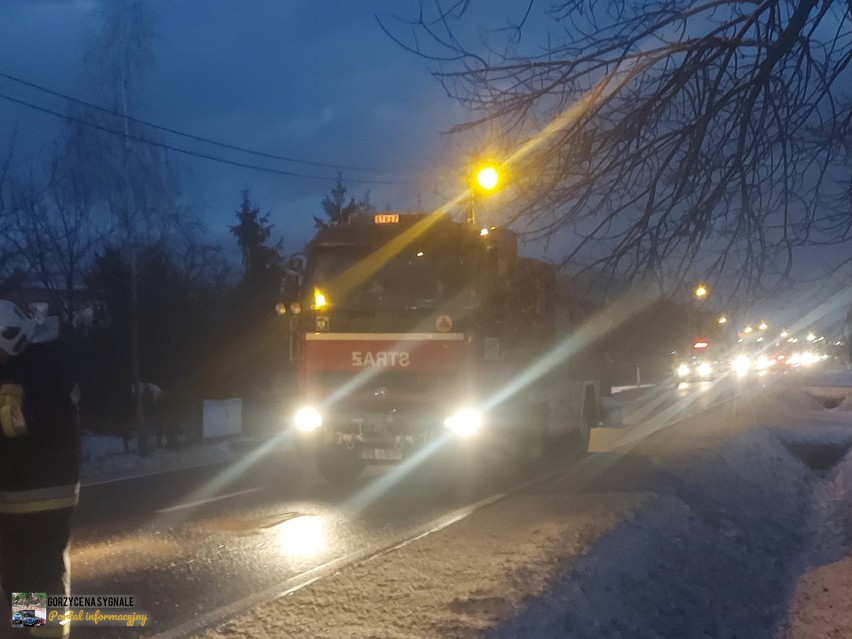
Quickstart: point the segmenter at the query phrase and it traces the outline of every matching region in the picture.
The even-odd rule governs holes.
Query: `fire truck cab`
[[[515,235],[508,230],[475,228],[436,214],[402,214],[390,212],[352,219],[350,224],[321,228],[307,246],[304,276],[297,298],[289,307],[298,377],[298,403],[292,420],[301,447],[315,456],[320,473],[331,482],[346,482],[358,476],[366,464],[399,462],[417,453],[461,448],[474,454],[497,450],[540,455],[551,439],[572,437],[586,449],[589,427],[598,423],[598,383],[571,370],[585,356],[577,350],[573,358],[553,359],[555,344],[569,337],[568,327],[573,317],[570,301],[559,296],[555,266],[518,256]]]

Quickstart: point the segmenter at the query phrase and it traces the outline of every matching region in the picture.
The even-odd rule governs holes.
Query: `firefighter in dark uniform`
[[[74,407],[79,398],[79,390],[69,372],[61,341],[41,330],[42,326],[9,301],[0,300],[0,585],[7,603],[13,592],[41,592],[50,595],[69,595],[70,581],[68,551],[71,529],[71,516],[79,496],[80,439]],[[28,629],[32,636],[68,636],[69,626],[53,624]]]

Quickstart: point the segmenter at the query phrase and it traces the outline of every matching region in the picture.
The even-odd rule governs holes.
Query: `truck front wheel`
[[[338,447],[328,447],[317,452],[317,468],[322,477],[331,483],[339,484],[353,481],[359,477],[365,467],[365,461],[359,458],[356,450],[351,450]]]

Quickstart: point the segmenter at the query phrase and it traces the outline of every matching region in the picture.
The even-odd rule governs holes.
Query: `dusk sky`
[[[195,136],[327,166],[269,160],[164,134],[164,141],[179,148],[302,175],[288,176],[241,168],[179,154],[173,156],[180,169],[184,200],[202,215],[212,236],[226,240],[226,225],[232,223],[242,189],[247,188],[292,250],[299,248],[313,230],[312,214],[321,215],[320,202],[335,184],[338,166],[350,196],[359,197],[368,189],[372,203],[379,208],[423,209],[435,206],[462,188],[465,159],[474,151],[441,134],[465,116],[430,74],[429,62],[404,50],[382,31],[376,19],[401,27],[394,17],[415,15],[417,2],[395,0],[299,2],[214,0],[146,1],[155,35],[151,43],[153,62],[144,79],[136,117]],[[0,6],[0,72],[82,100],[91,100],[82,87],[84,53],[99,25],[102,3],[92,0],[5,0]],[[5,150],[14,131],[16,163],[38,166],[49,156],[52,144],[63,137],[63,120],[5,100],[0,100],[0,143]],[[0,94],[53,110],[66,111],[62,100],[0,77]]]
[[[282,236],[287,253],[300,249],[313,232],[313,215],[322,216],[320,203],[333,187],[340,168],[348,196],[359,198],[369,189],[370,201],[379,209],[430,210],[463,190],[465,171],[484,141],[443,134],[468,116],[430,73],[437,64],[406,51],[382,30],[376,17],[402,37],[407,32],[401,19],[417,16],[418,0],[249,0],[148,0],[145,4],[155,34],[151,42],[152,63],[142,81],[136,117],[192,135],[302,161],[284,162],[215,147],[172,135],[160,134],[165,143],[194,152],[299,175],[284,175],[233,166],[177,153],[172,155],[180,174],[183,200],[203,218],[212,239],[234,252],[237,246],[228,230],[245,187]],[[93,100],[84,87],[83,52],[90,47],[101,21],[102,2],[95,0],[4,0],[0,5],[0,72],[78,99]],[[0,97],[0,148],[4,153],[15,136],[15,166],[43,171],[54,144],[63,140],[65,121]],[[468,45],[476,43],[484,28],[498,28],[520,18],[526,3],[504,1],[484,4],[488,13],[466,15]],[[66,113],[66,101],[0,76],[0,95]],[[523,46],[536,46],[546,39],[544,24],[531,22],[524,33]],[[559,239],[550,243],[546,257],[559,260],[564,254]],[[797,293],[793,314],[801,313],[801,295]]]

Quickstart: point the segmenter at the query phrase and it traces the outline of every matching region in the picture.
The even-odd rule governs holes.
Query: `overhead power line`
[[[387,172],[387,169],[350,166],[318,162],[274,154],[222,142],[208,138],[187,133],[130,116],[127,116],[101,106],[59,92],[37,84],[0,71],[1,77],[48,94],[115,117],[124,118],[135,123],[164,132],[222,148],[266,158],[321,168],[362,172]]]
[[[83,119],[79,118],[0,93],[0,98],[43,113],[51,115],[106,132],[110,134],[129,139],[179,153],[225,164],[284,176],[324,181],[335,180],[332,177],[308,174],[250,164],[197,152],[131,134],[126,133]],[[346,182],[369,185],[377,184],[390,185],[410,184],[408,181],[354,179],[348,178]]]

